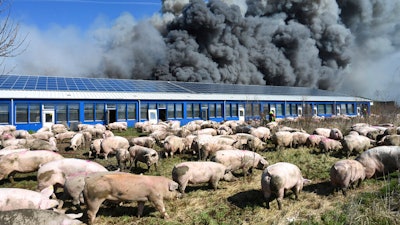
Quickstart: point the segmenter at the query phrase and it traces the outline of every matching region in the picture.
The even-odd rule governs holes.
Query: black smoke
[[[268,1],[268,5],[264,7],[261,1],[248,1],[248,10],[243,18],[240,8],[236,5],[229,5],[217,0],[206,2],[199,0],[191,2],[183,8],[182,13],[171,22],[167,24],[167,31],[164,35],[165,42],[167,47],[167,57],[161,66],[156,67],[153,79],[203,82],[292,86],[301,86],[325,89],[333,89],[339,85],[346,74],[346,69],[350,62],[349,48],[353,38],[349,29],[344,26],[337,15],[331,13],[330,8],[312,1]]]

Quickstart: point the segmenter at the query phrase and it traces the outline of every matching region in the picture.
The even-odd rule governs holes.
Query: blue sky
[[[11,16],[16,22],[27,25],[36,26],[40,29],[46,29],[51,26],[73,26],[84,30],[91,26],[92,23],[99,18],[104,18],[108,20],[113,20],[120,16],[123,13],[129,13],[137,20],[151,17],[155,13],[159,12],[161,8],[161,0],[78,0],[11,0]]]

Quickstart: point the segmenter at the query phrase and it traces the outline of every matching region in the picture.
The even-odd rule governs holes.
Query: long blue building
[[[83,78],[40,76],[0,75],[0,125],[9,124],[21,129],[36,131],[42,127],[57,123],[65,123],[70,126],[78,123],[87,124],[106,124],[117,121],[126,121],[129,127],[140,121],[155,121],[180,120],[182,125],[197,119],[218,121],[260,119],[273,109],[277,118],[319,115],[327,117],[338,115],[358,116],[365,111],[369,114],[372,101],[365,98],[350,96],[330,91],[301,87],[221,84],[165,81],[95,78]]]

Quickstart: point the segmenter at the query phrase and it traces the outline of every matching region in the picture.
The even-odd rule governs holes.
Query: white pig
[[[49,186],[45,188],[40,192],[38,192],[26,189],[18,188],[0,188],[0,211],[4,211],[20,209],[29,209],[27,208],[36,209],[48,209],[56,207],[59,201],[50,199],[49,198],[54,192],[53,186]]]
[[[286,190],[290,189],[294,192],[296,200],[298,199],[298,195],[303,188],[303,184],[307,183],[310,181],[303,178],[300,169],[296,165],[286,162],[279,162],[274,164],[267,167],[263,172],[261,178],[261,182],[262,192],[266,201],[266,205],[269,210],[269,204],[273,195],[277,197],[278,207],[280,210],[282,209],[281,202],[283,199]]]
[[[38,189],[41,190],[46,187],[51,185],[55,185],[64,186],[65,181],[65,177],[69,176],[73,174],[81,173],[86,172],[86,173],[108,171],[106,168],[98,163],[88,160],[79,159],[73,158],[65,158],[58,160],[53,161],[43,164],[39,169],[37,175],[38,185]]]
[[[13,177],[14,173],[26,173],[33,172],[38,170],[40,165],[52,161],[61,159],[65,158],[63,156],[55,152],[44,150],[37,150],[33,151],[25,151],[12,153],[5,155],[0,158],[0,181],[8,176],[11,182],[14,182]]]
[[[234,180],[229,168],[228,168],[222,164],[214,162],[200,161],[194,161],[192,162],[183,162],[175,165],[172,171],[172,179],[179,184],[179,191],[183,194],[188,183],[194,184],[207,183],[216,190],[220,180],[224,180],[229,181]]]

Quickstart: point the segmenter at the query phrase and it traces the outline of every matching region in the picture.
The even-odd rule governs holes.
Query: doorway
[[[245,121],[245,109],[243,107],[239,107],[238,115],[239,119],[239,121]]]
[[[47,109],[42,111],[42,127],[47,127],[51,129],[52,125],[55,123],[55,119],[54,115],[55,113],[53,109],[51,110]]]
[[[107,112],[107,124],[109,124],[117,121],[116,114],[117,116],[116,109],[108,109]]]
[[[167,121],[167,110],[164,108],[159,108],[158,111],[158,116],[159,120],[163,121]]]

